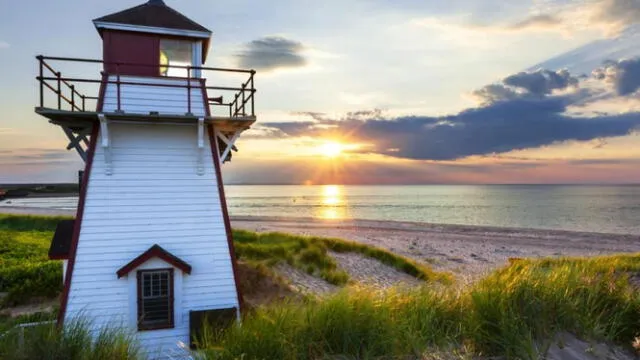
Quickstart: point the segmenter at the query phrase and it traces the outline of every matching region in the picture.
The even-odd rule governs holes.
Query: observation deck
[[[224,133],[236,133],[247,129],[256,121],[255,104],[254,70],[168,65],[156,65],[125,63],[110,63],[100,60],[43,56],[36,56],[39,64],[39,105],[35,109],[36,113],[48,118],[50,122],[73,132],[87,134],[100,114],[116,121],[196,124],[202,118],[205,124],[213,124],[216,129]],[[149,76],[125,75],[131,73],[130,69],[135,67],[156,68],[158,73],[177,73],[183,76]],[[240,87],[218,85],[239,83]],[[208,87],[207,81],[217,85]],[[101,69],[112,69],[109,74]],[[97,73],[99,77],[90,77]],[[243,77],[240,83],[239,75]]]

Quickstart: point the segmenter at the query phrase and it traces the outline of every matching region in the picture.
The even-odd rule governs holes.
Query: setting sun
[[[320,147],[320,153],[325,156],[331,158],[337,157],[338,156],[342,153],[344,149],[343,145],[337,142],[329,142],[322,144]]]

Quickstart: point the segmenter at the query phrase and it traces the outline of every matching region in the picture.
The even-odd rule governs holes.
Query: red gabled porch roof
[[[170,253],[158,245],[156,244],[127,264],[122,267],[116,272],[119,278],[123,277],[147,261],[153,258],[158,258],[179,269],[184,273],[190,274],[192,269],[190,265],[176,256]]]

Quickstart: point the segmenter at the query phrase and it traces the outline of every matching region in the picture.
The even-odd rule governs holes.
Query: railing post
[[[82,101],[82,110],[83,112],[86,111],[85,108],[85,99],[86,99],[85,95],[81,95]]]
[[[44,63],[43,56],[38,54],[37,59],[39,60],[39,64],[40,90],[40,107],[44,107],[44,82],[43,78],[44,66],[43,61]]]
[[[191,107],[191,66],[188,66],[187,69],[187,77],[188,103],[188,114],[192,114]],[[205,105],[208,106],[208,105],[209,104]]]
[[[251,110],[252,116],[255,116],[255,107],[254,109],[255,103],[255,94],[254,81],[254,77],[255,71],[253,70],[251,70],[251,75],[250,79],[251,83]]]
[[[116,68],[117,82],[116,80],[117,88],[117,111],[120,112],[121,110],[121,93],[120,74],[119,63],[116,62]],[[107,77],[107,84],[109,80]]]
[[[58,104],[58,110],[61,110],[61,98],[62,100],[61,94],[61,74],[60,72],[56,72],[57,82],[57,86]]]
[[[69,86],[71,90],[71,110],[72,112],[75,111],[75,86],[73,85],[69,85]]]
[[[245,115],[245,106],[246,100],[245,91],[246,85],[244,82],[241,87],[242,95],[242,107],[241,105],[242,114]]]

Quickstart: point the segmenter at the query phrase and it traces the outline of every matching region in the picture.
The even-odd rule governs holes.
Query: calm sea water
[[[640,234],[640,186],[510,185],[471,185],[467,186],[430,185],[426,186],[226,186],[229,211],[232,216],[260,216],[368,219],[452,224],[570,230],[607,233]],[[11,206],[33,206],[66,209],[75,209],[77,198],[53,198],[49,199],[13,199]],[[4,200],[0,206],[8,206]]]

